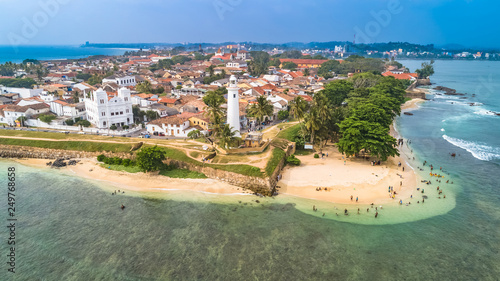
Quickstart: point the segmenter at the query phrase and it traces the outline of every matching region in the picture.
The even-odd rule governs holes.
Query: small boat
[[[404,112],[403,114],[411,116],[414,114],[410,112]]]

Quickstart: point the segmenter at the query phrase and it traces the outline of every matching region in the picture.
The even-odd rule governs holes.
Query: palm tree
[[[300,119],[303,119],[308,108],[308,104],[300,95],[293,100],[289,103],[290,113],[294,118],[298,118],[302,133],[303,136],[305,136],[304,131],[303,124]]]
[[[315,132],[321,128],[322,124],[322,120],[320,116],[319,110],[317,107],[313,107],[310,112],[306,114],[305,119],[305,126],[307,130],[311,133],[310,143],[314,143]]]
[[[234,131],[232,126],[231,128],[229,124],[224,124],[221,128],[219,141],[219,145],[222,147],[227,148],[229,147],[227,146],[235,140],[236,131],[235,129]]]
[[[203,97],[203,101],[207,106],[205,113],[206,117],[210,118],[210,125],[214,136],[217,136],[221,129],[220,125],[222,124],[223,114],[224,114],[220,106],[225,102],[224,97],[220,95],[213,91],[209,91],[208,94]]]
[[[273,114],[273,107],[269,102],[264,96],[261,96],[257,98],[257,103],[252,105],[249,109],[249,113],[255,117],[259,123],[262,121],[265,116],[269,116]]]
[[[307,109],[307,102],[300,96],[297,97],[289,103],[290,111],[291,115],[295,118],[298,118],[300,123],[301,118],[302,119],[303,119]]]

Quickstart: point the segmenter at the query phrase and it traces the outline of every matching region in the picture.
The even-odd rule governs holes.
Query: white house
[[[165,134],[165,136],[184,137],[188,137],[189,132],[196,130],[203,130],[200,126],[190,127],[190,122],[188,118],[184,118],[176,116],[167,116],[169,117],[160,118],[149,122],[146,126],[147,131],[151,134],[156,132]]]
[[[103,84],[108,83],[115,83],[119,86],[121,87],[128,86],[136,86],[136,80],[135,76],[121,75],[116,74],[111,76],[110,76],[103,79],[102,82]]]
[[[37,103],[39,104],[25,105],[27,106],[12,105],[8,105],[3,109],[4,119],[5,123],[12,125],[16,125],[16,121],[19,117],[23,116],[29,118],[35,115],[45,114],[50,112],[50,106],[44,103]]]
[[[137,94],[132,96],[131,98],[133,106],[134,105],[138,105],[141,107],[147,107],[158,102],[158,96],[153,94],[149,94],[141,93],[142,94]]]
[[[280,83],[282,81],[282,77],[278,75],[264,75],[263,78],[264,79],[270,82],[275,83]]]
[[[61,100],[55,100],[47,103],[50,105],[50,111],[54,113],[59,116],[78,117],[84,117],[85,115],[85,103],[71,104]]]
[[[126,125],[133,124],[133,120],[132,103],[130,95],[130,90],[126,88],[122,88],[118,90],[118,94],[114,96],[109,96],[106,92],[101,89],[99,89],[91,94],[89,98],[84,98],[85,107],[87,114],[87,120],[93,124],[96,128],[108,128],[114,125],[118,127]]]
[[[42,93],[43,89],[38,89],[18,88],[8,87],[2,86],[0,84],[0,88],[1,94],[5,94],[14,93],[19,94],[20,98],[28,98],[38,96]]]
[[[226,63],[226,67],[230,67],[239,68],[247,67],[248,66],[246,61],[240,60],[234,60]]]

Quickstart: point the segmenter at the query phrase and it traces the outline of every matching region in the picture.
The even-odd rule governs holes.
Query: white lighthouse
[[[237,85],[237,79],[233,74],[230,78],[229,88],[227,88],[228,92],[228,100],[227,105],[228,103],[227,114],[227,124],[229,124],[232,130],[236,132],[235,136],[240,137],[240,129],[239,106],[239,89]]]

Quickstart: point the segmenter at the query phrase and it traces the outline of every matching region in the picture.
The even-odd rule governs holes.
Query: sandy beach
[[[130,173],[111,170],[101,167],[97,161],[93,159],[80,159],[81,161],[74,166],[69,166],[58,169],[64,173],[105,183],[117,189],[128,191],[147,192],[191,191],[218,194],[248,194],[253,192],[245,190],[245,189],[212,179],[183,179],[171,178],[159,175],[152,175],[144,173]],[[45,165],[50,160],[42,159],[15,159],[21,164],[38,168],[43,168],[50,169]]]
[[[401,108],[402,112],[414,110],[418,109],[420,104],[424,102],[426,100],[417,98],[418,99],[413,99],[408,101],[401,106]]]
[[[404,149],[404,145],[399,147],[401,156],[391,157],[380,165],[372,166],[371,162],[378,159],[345,158],[338,150],[334,144],[328,144],[322,151],[329,156],[323,158],[315,159],[313,154],[305,156],[297,156],[301,161],[301,165],[297,167],[287,167],[282,174],[282,178],[278,183],[280,194],[344,204],[383,204],[400,201],[407,202],[412,195],[417,193],[417,184],[419,180],[412,167],[408,165],[409,152]],[[402,105],[402,111],[415,110],[425,99],[413,99]],[[394,200],[390,196],[389,185],[397,193]],[[400,138],[398,134],[391,125],[391,135]],[[321,191],[317,191],[317,187],[321,187]],[[402,167],[397,167],[400,162]]]
[[[371,162],[377,159],[344,158],[334,144],[328,144],[322,152],[329,155],[315,160],[313,154],[305,156],[297,156],[302,162],[299,167],[286,167],[278,184],[278,193],[282,195],[311,199],[343,204],[383,204],[409,198],[412,194],[416,194],[417,176],[405,159],[409,157],[409,153],[400,148],[401,157],[392,157],[378,165],[372,166]],[[102,167],[95,159],[79,159],[81,160],[76,166],[69,166],[59,169],[64,173],[81,177],[101,182],[120,190],[142,192],[156,192],[189,191],[216,194],[251,194],[251,191],[219,181],[212,179],[180,179],[145,173],[130,173],[110,170]],[[15,160],[25,165],[49,169],[46,164],[50,160],[38,159],[21,159]],[[414,99],[407,102],[402,106],[402,110],[409,110],[416,109],[423,99]],[[390,198],[389,185],[397,193],[395,199]],[[398,137],[398,133],[391,127],[391,135]],[[321,191],[315,190],[321,186]],[[402,166],[398,167],[399,162]]]

